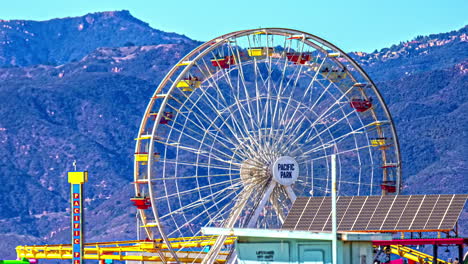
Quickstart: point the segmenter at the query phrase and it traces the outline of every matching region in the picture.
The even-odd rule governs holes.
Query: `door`
[[[299,263],[308,264],[323,264],[325,263],[324,256],[325,255],[323,250],[322,249],[311,246],[310,246],[303,245],[299,246],[299,252],[298,256],[299,258]]]

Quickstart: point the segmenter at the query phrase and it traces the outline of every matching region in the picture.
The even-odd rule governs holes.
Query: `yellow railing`
[[[102,260],[107,259],[123,261],[161,261],[161,254],[168,261],[176,261],[168,250],[168,246],[159,239],[152,241],[147,241],[137,240],[108,242],[86,243],[84,246],[83,259]],[[200,252],[202,247],[214,245],[217,237],[209,236],[200,236],[198,237],[172,238],[170,240],[173,249],[178,249],[177,254],[180,262],[195,263],[200,263],[205,255],[205,252]],[[72,259],[72,248],[70,244],[58,244],[56,245],[28,246],[17,246],[16,250],[18,258],[39,259]],[[217,262],[225,263],[228,253],[219,253]],[[234,244],[236,237],[228,237],[225,241],[225,245]],[[181,250],[199,248],[198,250]]]

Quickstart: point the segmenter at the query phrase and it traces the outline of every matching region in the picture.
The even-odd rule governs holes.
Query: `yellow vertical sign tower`
[[[72,247],[72,264],[83,264],[83,246],[84,242],[83,227],[84,220],[83,219],[83,184],[88,181],[88,171],[72,171],[68,173],[68,181],[71,186],[71,213]]]

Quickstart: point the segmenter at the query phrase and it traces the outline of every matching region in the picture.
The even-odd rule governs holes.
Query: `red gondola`
[[[230,55],[232,56],[218,57],[216,57],[212,59],[211,60],[212,65],[215,67],[219,67],[223,69],[226,69],[235,64],[235,61],[234,56]]]
[[[369,100],[368,100],[360,98],[353,98],[350,103],[350,106],[355,109],[356,109],[357,112],[364,112],[371,108],[372,106],[372,100],[370,97]]]
[[[286,55],[288,60],[294,63],[295,64],[304,64],[312,59],[310,54],[292,53],[287,53]]]
[[[396,182],[394,181],[383,181],[381,185],[381,189],[387,191],[389,193],[395,193],[396,191]]]
[[[161,119],[159,123],[162,124],[168,124],[168,122],[172,120],[173,116],[173,113],[171,112],[164,112],[164,114]]]
[[[150,197],[144,196],[136,196],[130,199],[130,201],[134,203],[132,204],[137,207],[139,209],[145,210],[151,207],[151,202]]]
[[[171,112],[164,112],[164,114],[161,118],[159,122],[159,124],[168,124],[168,122],[172,120],[173,117],[173,113]],[[154,122],[156,120],[157,114],[158,113],[150,113],[151,118]]]

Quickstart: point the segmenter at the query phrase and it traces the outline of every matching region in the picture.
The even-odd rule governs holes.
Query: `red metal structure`
[[[381,185],[381,189],[387,191],[387,193],[395,193],[396,191],[396,182],[394,181],[383,181]]]
[[[310,54],[294,53],[287,53],[286,55],[288,60],[294,63],[295,64],[304,64],[312,59]]]
[[[133,205],[137,207],[139,209],[145,210],[151,207],[151,201],[150,197],[144,196],[136,196],[130,199],[133,203]]]
[[[353,98],[350,103],[350,106],[355,109],[356,109],[357,112],[364,112],[371,108],[372,106],[372,100],[371,98],[367,100],[368,99],[357,98]]]
[[[218,67],[224,69],[226,69],[235,64],[235,61],[234,56],[227,56],[223,57],[216,57],[212,59],[211,58],[211,62],[214,67]]]

